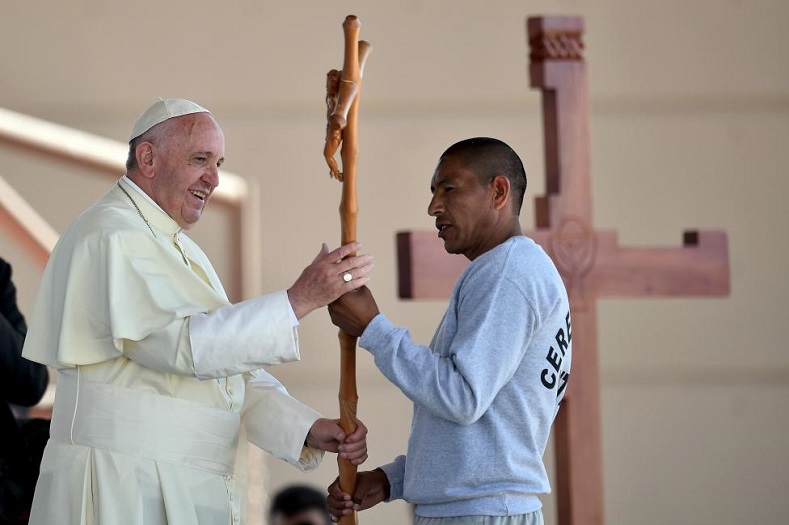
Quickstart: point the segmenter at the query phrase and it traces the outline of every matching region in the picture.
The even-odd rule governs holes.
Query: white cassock
[[[215,272],[204,253],[163,210],[125,177],[72,223],[62,235],[46,266],[31,318],[23,356],[59,370],[50,439],[46,447],[34,500],[30,524],[177,525],[245,523],[246,467],[246,440],[305,471],[316,468],[323,452],[303,446],[306,434],[320,414],[291,397],[262,367],[300,359],[295,321],[285,290],[231,306]]]

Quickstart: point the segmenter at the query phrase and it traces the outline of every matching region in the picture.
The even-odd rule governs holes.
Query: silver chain
[[[140,209],[134,200],[131,196],[120,183],[120,181],[118,181],[117,185],[129,199],[133,205],[137,212],[151,232],[156,239],[156,234],[147,220],[142,213]]]

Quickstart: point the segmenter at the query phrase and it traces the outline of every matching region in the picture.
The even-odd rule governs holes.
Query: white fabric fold
[[[318,412],[288,395],[286,388],[275,378],[263,370],[256,370],[247,376],[247,380],[244,404],[241,412],[247,440],[276,457],[287,462],[305,472],[313,470],[320,464],[324,451],[308,447],[304,445],[308,432],[315,421],[323,416]]]

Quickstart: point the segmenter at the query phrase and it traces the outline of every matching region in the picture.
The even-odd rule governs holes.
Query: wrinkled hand
[[[346,333],[355,337],[360,337],[363,332],[372,319],[380,313],[374,298],[371,292],[365,285],[343,295],[335,301],[329,304],[329,312],[332,322]]]
[[[387,499],[390,494],[390,487],[389,480],[381,469],[357,473],[356,486],[353,497],[340,489],[338,477],[328,488],[328,494],[327,501],[333,522],[339,521],[340,517],[351,514],[354,510],[359,511],[368,509]]]
[[[347,437],[339,423],[340,419],[332,419],[320,418],[314,422],[307,436],[306,443],[310,447],[331,452],[338,453],[340,457],[348,460],[355,465],[361,464],[368,458],[366,436],[368,431],[366,427],[361,421],[357,419],[357,427],[354,432]]]
[[[358,288],[366,284],[370,279],[368,275],[372,268],[373,255],[367,254],[345,258],[349,254],[354,253],[361,248],[361,244],[357,242],[351,242],[330,252],[324,242],[319,253],[309,266],[305,268],[300,276],[296,281],[287,291],[289,300],[297,318],[301,319],[313,310],[328,304],[347,292]],[[350,273],[352,278],[348,283],[342,278],[346,273]]]

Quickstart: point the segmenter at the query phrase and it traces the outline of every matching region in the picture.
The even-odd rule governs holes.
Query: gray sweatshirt
[[[406,329],[394,327],[382,314],[375,317],[362,335],[359,345],[371,352],[380,371],[415,404],[407,454],[382,467],[391,484],[390,500],[402,498],[416,505],[416,514],[427,517],[446,517],[466,515],[518,515],[541,508],[539,495],[550,492],[543,456],[552,424],[565,391],[571,364],[571,326],[568,297],[560,275],[543,249],[527,237],[517,236],[476,258],[457,280],[446,311],[429,347],[414,343]]]

